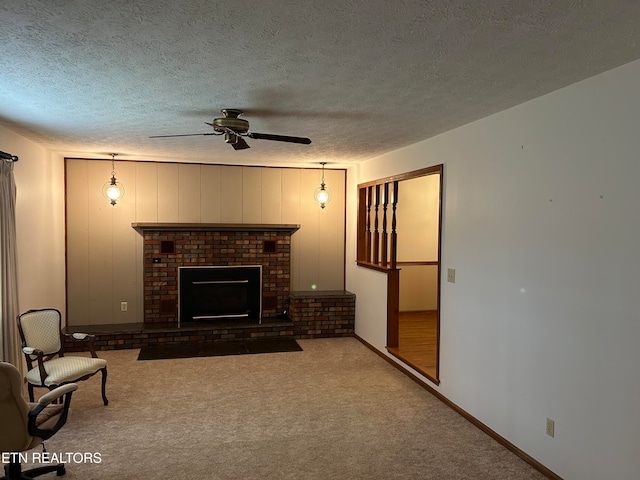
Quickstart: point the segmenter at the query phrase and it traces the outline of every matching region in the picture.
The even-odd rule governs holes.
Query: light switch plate
[[[553,419],[547,418],[546,421],[546,434],[550,436],[550,437],[554,437],[555,423]]]
[[[448,267],[447,276],[447,281],[451,283],[455,283],[455,269],[449,268]]]

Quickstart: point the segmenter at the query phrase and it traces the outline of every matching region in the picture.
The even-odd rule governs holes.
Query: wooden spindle
[[[398,200],[398,181],[393,181],[393,191],[392,214],[391,241],[390,260],[390,268],[395,269],[397,262],[397,243],[396,220],[396,212]]]
[[[383,203],[382,235],[381,258],[381,265],[386,267],[388,263],[387,259],[388,257],[388,243],[387,220],[387,214],[389,191],[389,183],[385,183],[383,190],[384,194]]]
[[[373,193],[372,186],[367,187],[366,214],[366,240],[365,257],[367,262],[371,262],[371,253],[372,247],[371,234],[372,236],[371,227],[371,208],[373,201],[372,197]]]
[[[379,262],[379,247],[380,243],[379,230],[379,220],[378,216],[380,203],[380,185],[375,185],[375,213],[374,222],[373,249],[372,247],[373,253],[372,263],[378,266]]]

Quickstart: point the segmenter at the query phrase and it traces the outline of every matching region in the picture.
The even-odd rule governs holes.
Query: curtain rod
[[[16,162],[19,160],[18,156],[13,155],[2,151],[0,151],[0,159],[9,161]]]

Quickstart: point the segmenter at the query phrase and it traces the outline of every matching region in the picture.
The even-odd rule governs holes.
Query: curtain
[[[15,214],[16,196],[16,188],[13,172],[14,162],[0,160],[0,299],[1,303],[0,318],[0,358],[4,361],[14,364],[19,370],[23,372],[22,358],[18,337],[16,319],[18,312],[17,270],[17,251]]]

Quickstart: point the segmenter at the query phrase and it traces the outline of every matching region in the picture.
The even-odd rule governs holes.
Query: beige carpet
[[[301,352],[144,361],[136,361],[139,350],[99,352],[109,363],[107,394],[111,403],[106,408],[101,403],[99,377],[81,383],[74,396],[67,426],[46,443],[49,453],[100,453],[101,463],[68,463],[66,479],[76,479],[274,479],[474,479],[542,479],[542,475],[494,441],[353,338],[300,340]],[[56,478],[54,473],[41,478]]]

